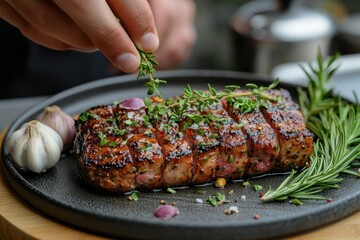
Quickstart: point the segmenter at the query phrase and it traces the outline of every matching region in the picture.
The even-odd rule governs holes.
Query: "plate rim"
[[[8,129],[4,137],[1,152],[3,159],[1,164],[2,172],[5,172],[6,179],[19,195],[28,202],[28,199],[25,198],[26,192],[31,190],[35,198],[40,198],[44,196],[39,190],[35,188],[19,174],[16,176],[11,176],[9,170],[17,171],[13,165],[8,165],[4,163],[6,159],[6,154],[5,145],[11,131],[12,133],[15,127],[37,109],[41,109],[45,106],[82,91],[91,89],[106,85],[111,85],[115,83],[124,83],[138,81],[144,83],[146,79],[144,78],[137,80],[134,73],[129,75],[112,77],[110,78],[101,79],[74,87],[49,97],[20,115],[18,119],[13,122]],[[258,81],[271,83],[274,80],[269,76],[264,76],[248,73],[220,70],[170,70],[168,71],[159,71],[156,77],[160,78],[193,77],[209,77],[210,74],[212,77],[241,78],[247,78],[252,81],[255,79]],[[328,211],[341,205],[345,202],[354,201],[355,203],[360,201],[360,192],[356,192],[338,201],[328,204],[321,205],[318,207],[292,217],[290,220],[288,216],[264,219],[260,223],[267,224],[274,223],[274,221],[280,222],[287,221],[296,221],[309,215],[321,215],[324,211]],[[229,225],[229,222],[220,222],[217,226],[206,224],[198,224],[194,226],[187,225],[186,227],[203,228],[210,230],[215,227],[239,227],[234,223]],[[344,212],[336,217],[327,219],[320,224],[314,224],[313,228],[332,222],[348,215],[358,210],[359,206],[357,209],[353,208],[348,212]],[[56,201],[50,203],[61,208],[71,209],[71,205],[67,205],[62,202]],[[176,229],[176,225],[170,221],[163,223],[163,227]],[[303,87],[298,85],[289,83],[280,83],[283,85],[291,87]],[[145,222],[149,227],[158,226],[158,222]],[[80,226],[70,222],[70,225],[92,231],[92,229],[88,229],[84,226]],[[259,224],[256,222],[249,222],[249,227]],[[126,218],[120,218],[120,220],[133,224]],[[115,219],[107,217],[107,220],[115,220],[119,221],[119,217]],[[308,230],[312,228],[305,227],[299,231]],[[87,211],[86,214],[97,216],[97,215]],[[64,220],[55,217],[56,219],[64,223]],[[78,216],[85,213],[78,211]],[[26,183],[26,186],[22,185],[21,181]],[[53,218],[48,212],[44,212]],[[37,210],[43,211],[36,206]],[[295,232],[285,233],[286,234],[291,234]],[[34,203],[30,202],[33,207]],[[77,211],[76,209],[71,210]]]

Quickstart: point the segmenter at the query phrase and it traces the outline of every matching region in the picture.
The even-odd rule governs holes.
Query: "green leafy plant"
[[[314,151],[310,158],[310,166],[298,174],[295,170],[275,189],[269,189],[261,198],[262,201],[283,200],[290,198],[303,199],[315,199],[324,200],[329,198],[319,194],[326,189],[339,188],[339,185],[343,180],[341,173],[351,174],[359,177],[359,173],[350,170],[351,164],[354,160],[360,157],[360,108],[358,104],[353,104],[343,101],[339,97],[333,96],[332,90],[328,88],[328,83],[338,67],[333,67],[334,63],[338,56],[336,55],[324,60],[319,51],[317,58],[317,66],[310,65],[311,72],[303,69],[309,80],[307,95],[302,89],[299,89],[299,101],[303,114],[307,121],[307,126],[317,136],[317,140],[314,146]]]
[[[164,80],[161,80],[153,77],[153,76],[156,71],[153,66],[154,65],[158,65],[158,62],[155,61],[155,57],[154,53],[150,52],[145,52],[138,49],[141,59],[138,76],[138,78],[147,76],[149,77],[149,81],[145,83],[145,87],[149,88],[148,89],[147,94],[151,95],[155,93],[162,99],[163,99],[162,95],[159,89],[160,84],[164,84],[168,83]]]

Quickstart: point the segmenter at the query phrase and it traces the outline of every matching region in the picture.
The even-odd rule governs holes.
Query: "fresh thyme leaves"
[[[280,81],[277,79],[267,87],[259,86],[252,84],[245,85],[250,89],[242,91],[239,91],[239,86],[226,86],[224,90],[218,91],[209,84],[208,85],[208,91],[201,91],[192,89],[191,86],[187,86],[179,97],[175,99],[168,99],[161,102],[153,101],[152,99],[146,98],[144,101],[148,109],[148,112],[152,121],[156,121],[159,116],[166,114],[172,121],[179,122],[184,117],[188,118],[194,123],[198,123],[202,121],[209,122],[216,122],[223,123],[223,119],[215,117],[211,115],[207,116],[203,115],[201,116],[185,112],[192,108],[196,108],[201,112],[206,108],[219,101],[225,99],[229,105],[236,109],[239,109],[243,112],[250,112],[259,107],[266,107],[269,101],[278,101],[279,99],[267,94],[266,91],[275,88]]]
[[[359,175],[349,169],[353,161],[360,157],[360,120],[360,106],[341,101],[338,97],[332,97],[332,91],[327,89],[327,84],[336,68],[331,67],[337,56],[336,55],[324,62],[319,52],[317,68],[311,66],[312,73],[306,72],[309,79],[309,96],[308,98],[302,90],[299,91],[299,99],[302,109],[304,115],[307,119],[307,127],[317,135],[318,139],[314,146],[314,151],[310,158],[310,166],[298,175],[295,170],[274,190],[270,189],[261,197],[261,201],[282,200],[289,198],[327,200],[328,198],[319,194],[324,190],[332,188],[339,188],[339,184],[344,180],[340,177],[340,173],[348,173],[359,176]]]
[[[90,113],[86,111],[86,112],[81,113],[79,117],[79,120],[83,121],[81,122],[85,122],[89,119],[92,118],[98,118],[99,116],[95,114]]]
[[[132,192],[128,198],[130,201],[138,201],[139,199],[139,198],[136,192]]]
[[[209,196],[206,200],[208,203],[215,207],[223,204],[224,203],[229,203],[230,201],[226,199],[226,196],[220,193],[215,193],[217,194],[213,196]]]
[[[172,194],[175,194],[176,192],[177,191],[169,187],[167,188],[167,192],[168,192]]]
[[[165,80],[155,79],[153,76],[156,71],[153,67],[153,65],[157,65],[159,64],[155,61],[155,57],[154,53],[141,51],[140,49],[137,49],[140,55],[141,60],[139,69],[138,78],[142,77],[149,76],[149,81],[145,83],[145,87],[149,88],[148,89],[147,94],[150,95],[154,94],[154,92],[162,99],[163,99],[162,95],[159,89],[159,85],[161,84],[165,84],[166,82]]]

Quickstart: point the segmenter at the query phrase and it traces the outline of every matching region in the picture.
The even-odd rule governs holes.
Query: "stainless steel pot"
[[[335,25],[332,20],[327,14],[305,6],[304,2],[301,0],[292,1],[286,0],[281,1],[277,0],[256,0],[239,7],[232,19],[232,27],[234,34],[235,59],[236,69],[244,71],[268,74],[277,65],[288,62],[307,61],[313,60],[319,47],[320,47],[324,55],[330,51],[330,43],[336,31]]]

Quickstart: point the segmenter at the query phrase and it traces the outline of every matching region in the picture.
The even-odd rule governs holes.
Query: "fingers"
[[[147,1],[148,0],[107,0],[108,3],[115,14],[120,18],[121,22],[135,44],[139,48],[144,51],[152,52],[156,51],[159,45],[159,41],[153,16],[152,11]]]
[[[98,49],[118,68],[124,72],[133,72],[137,71],[140,63],[140,56],[134,44],[140,49],[146,51],[155,51],[158,47],[159,42],[151,9],[146,0],[108,0],[110,7],[106,1],[92,0],[83,1],[77,0],[55,0],[51,1],[47,0],[6,0],[0,2],[3,6],[0,10],[1,15],[6,21],[19,28],[24,35],[36,42],[47,47],[58,50],[73,49],[84,51],[91,51]],[[120,24],[114,14],[120,17],[121,22],[128,31],[127,33]]]
[[[53,46],[50,48],[62,49],[62,46],[54,46],[56,42],[62,42],[66,49],[94,50],[95,47],[90,40],[70,18],[54,4],[50,1],[44,0],[34,0],[30,1],[22,0],[6,0],[8,4],[12,7],[12,12],[14,16],[9,18],[18,23],[14,25],[19,27],[23,34],[35,41],[47,46]],[[13,19],[15,15],[18,20]],[[21,17],[22,21],[19,20]]]
[[[137,71],[140,63],[140,56],[132,41],[125,30],[123,29],[114,15],[121,16],[122,21],[126,27],[133,27],[132,22],[142,21],[143,15],[148,15],[144,19],[150,19],[152,14],[150,10],[148,13],[146,0],[121,0],[123,1],[114,0],[110,1],[113,8],[114,14],[112,11],[106,1],[92,0],[83,1],[71,0],[66,1],[60,0],[53,0],[57,5],[72,18],[77,25],[84,31],[91,40],[115,66],[124,72],[128,72],[128,73]],[[134,37],[134,41],[140,43],[143,41],[136,39],[140,34],[134,30],[131,30],[130,35]],[[136,31],[146,31],[152,27],[143,27]],[[135,9],[130,3],[134,4],[138,7]],[[142,22],[140,25],[150,25]],[[118,5],[123,5],[122,7],[118,7]]]

